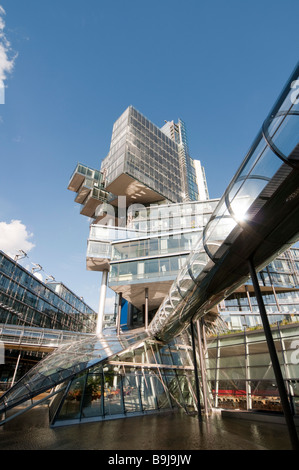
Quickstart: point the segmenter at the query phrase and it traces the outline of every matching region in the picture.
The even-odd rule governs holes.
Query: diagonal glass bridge
[[[0,412],[4,413],[27,400],[68,380],[97,364],[102,364],[110,357],[130,347],[136,347],[147,338],[152,338],[166,344],[186,329],[195,320],[210,313],[211,309],[246,281],[250,275],[249,258],[257,271],[268,264],[279,254],[298,241],[299,233],[299,66],[298,63],[283,90],[262,126],[250,149],[213,213],[196,247],[191,254],[152,321],[147,331],[126,333],[118,336],[114,334],[89,337],[61,347],[38,364],[6,393],[0,398]]]
[[[5,412],[62,383],[71,379],[83,371],[103,362],[106,359],[134,345],[138,346],[149,334],[143,330],[131,332],[118,336],[108,329],[102,336],[88,335],[81,339],[74,339],[72,343],[63,344],[57,348],[54,354],[52,353],[34,367],[1,397],[1,412]]]

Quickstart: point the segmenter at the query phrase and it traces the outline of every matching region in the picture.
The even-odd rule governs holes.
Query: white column
[[[145,291],[145,330],[149,329],[148,328],[148,288],[146,288]]]
[[[103,324],[104,310],[105,306],[106,294],[108,278],[108,270],[104,270],[102,274],[102,279],[100,291],[99,308],[97,320],[97,325],[96,334],[101,334],[102,332]]]
[[[121,334],[120,333],[120,329],[121,313],[122,295],[122,293],[119,293],[118,296],[118,300],[117,315],[117,319],[116,323],[117,329],[117,335]]]
[[[17,372],[20,360],[21,355],[21,351],[18,356],[18,359],[17,360],[15,369],[11,384],[10,386],[12,387],[14,385]]]
[[[201,376],[202,382],[202,389],[204,409],[205,414],[208,414],[209,410],[208,403],[207,382],[206,377],[206,365],[203,350],[203,342],[202,333],[204,326],[198,322],[200,321],[198,320],[197,319],[196,324],[197,330],[198,344],[200,359]]]

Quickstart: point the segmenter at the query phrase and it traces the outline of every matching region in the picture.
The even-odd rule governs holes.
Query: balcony
[[[145,234],[136,230],[129,229],[126,227],[120,227],[108,225],[92,224],[90,227],[90,234],[89,238],[93,240],[100,241],[108,240],[113,241],[125,240],[134,239],[140,237]]]
[[[111,249],[111,245],[109,241],[105,242],[101,242],[92,240],[88,240],[87,250],[86,261],[87,270],[94,271],[102,271],[110,269]]]
[[[80,213],[92,218],[95,217],[96,208],[102,203],[107,201],[109,193],[104,190],[103,174],[99,171],[90,168],[81,164],[78,164],[75,169],[68,184],[68,189],[77,193],[75,200],[78,203],[82,205]]]
[[[108,194],[105,190],[97,188],[98,187],[93,187],[93,188],[90,192],[90,193],[83,202],[80,214],[83,215],[93,218],[95,218],[95,212],[98,206],[103,203],[107,201],[107,194]]]
[[[100,171],[96,170],[94,170],[86,166],[79,163],[78,163],[71,177],[68,186],[67,190],[68,189],[72,191],[77,192],[79,191],[80,187],[86,178],[93,181],[98,183],[99,186],[103,186],[103,175]]]

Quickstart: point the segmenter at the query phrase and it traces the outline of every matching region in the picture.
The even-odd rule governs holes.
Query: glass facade
[[[184,144],[180,144],[168,136],[160,129],[134,108],[130,106],[114,124],[109,155],[102,161],[101,170],[105,176],[106,186],[108,186],[122,174],[125,173],[161,195],[161,200],[166,199],[172,202],[179,202],[185,200],[198,200],[198,196],[195,170],[187,151],[186,134],[184,125]],[[189,194],[187,199],[182,190],[182,177],[190,182],[186,190]],[[190,170],[189,174],[185,173]]]
[[[140,205],[129,207],[127,221],[127,227],[149,234],[156,235],[165,232],[176,231],[178,236],[187,229],[203,230],[218,203],[218,199],[202,202],[190,202],[179,204],[164,204],[156,205],[152,204],[148,207]]]
[[[188,413],[196,411],[198,403],[195,382],[192,344],[190,335],[187,330],[166,344],[148,337],[144,330],[123,334],[119,337],[106,335],[100,338],[92,335],[84,340],[78,340],[61,347],[54,353],[39,363],[20,380],[17,386],[8,391],[0,401],[1,411],[6,411],[27,400],[47,390],[51,390],[49,412],[51,426],[126,417],[166,410],[181,409]],[[263,329],[244,330],[240,333],[228,334],[206,329],[207,334],[203,339],[203,354],[197,353],[198,374],[201,386],[200,393],[200,407],[207,406],[207,410],[221,409],[257,410],[278,412],[282,409]],[[296,416],[299,412],[299,367],[298,352],[299,330],[297,324],[273,326],[273,335],[286,385]],[[199,340],[197,333],[194,340]]]
[[[0,251],[0,324],[5,325],[21,325],[63,330],[83,332],[93,332],[95,329],[95,312],[77,296],[68,289],[63,284],[53,283],[45,284],[4,253]]]
[[[111,264],[111,268],[109,280],[109,284],[111,288],[118,283],[122,285],[128,283],[147,280],[148,282],[152,279],[155,283],[158,280],[163,281],[164,278],[170,279],[174,279],[179,271],[186,262],[187,257],[183,255],[178,256],[165,257],[157,258],[153,258],[146,260],[133,261]]]
[[[66,381],[71,379],[87,369],[104,361],[109,357],[121,352],[134,344],[137,345],[143,339],[147,337],[146,332],[137,332],[124,334],[121,338],[112,333],[101,337],[94,335],[85,335],[70,343],[60,345],[53,354],[48,355],[40,362],[30,369],[30,371],[19,380],[15,387],[11,387],[0,399],[0,407],[4,412],[26,401],[39,394],[52,389]]]
[[[126,156],[126,145],[128,128],[129,116],[129,108],[127,108],[124,113],[120,116],[113,126],[110,148],[109,152],[105,159],[103,159],[101,166],[101,170],[104,176],[105,184],[107,185],[117,178],[124,170],[124,164]]]
[[[74,342],[82,338],[84,334],[80,332],[75,332],[64,330],[57,330],[8,324],[0,324],[0,339],[5,346],[5,354],[4,363],[0,365],[0,393],[7,390],[20,379],[37,363],[62,344],[67,343]]]
[[[167,122],[161,129],[166,135],[178,144],[179,154],[181,185],[184,201],[204,200],[209,199],[208,195],[207,186],[204,170],[201,166],[196,169],[196,160],[193,160],[190,156],[187,136],[186,125],[180,118],[176,124],[174,121]]]
[[[258,273],[258,278],[262,291],[262,295],[270,323],[283,322],[295,322],[299,321],[299,300],[298,265],[296,261],[299,256],[299,248],[293,247],[280,255],[272,262]],[[242,292],[235,293],[230,296],[221,302],[218,307],[219,312],[231,330],[238,330],[247,326],[252,327],[262,324],[259,312],[257,301],[251,285],[247,283]]]
[[[179,156],[177,144],[166,136],[162,131],[136,110],[130,107],[129,127],[127,145],[127,157],[125,167],[125,171],[130,175],[139,181],[143,182],[162,196],[161,198],[167,199],[173,202],[178,202],[182,200],[179,172]]]
[[[82,422],[137,415],[143,413],[147,413],[181,408],[188,412],[197,408],[196,398],[191,347],[188,337],[185,335],[179,339],[174,340],[168,345],[163,346],[152,340],[145,341],[135,348],[129,350],[112,357],[106,363],[92,367],[66,384],[64,394],[53,398],[50,408],[51,425],[69,422]]]
[[[4,253],[0,251],[0,338],[5,346],[5,357],[4,364],[0,364],[0,390],[6,390],[19,379],[37,363],[64,342],[76,341],[82,335],[94,332],[96,327],[96,313],[80,298],[71,291],[62,283],[54,282],[43,283],[34,275]]]
[[[116,243],[112,244],[112,261],[122,261],[135,258],[160,256],[184,252],[190,252],[198,239],[198,231],[194,232],[185,232],[179,235],[167,235],[158,237],[140,238],[135,240]]]
[[[242,333],[211,337],[207,349],[206,370],[211,402],[215,408],[247,410],[281,412],[282,408],[273,370],[263,329],[244,330]],[[298,350],[297,350],[299,330],[298,325],[278,325],[272,327],[272,333],[287,391],[291,401],[294,414],[299,415],[299,371]]]
[[[189,154],[189,150],[185,123],[179,118],[179,130],[181,147],[180,152],[180,156],[181,174],[184,179],[185,195],[185,200],[198,200],[199,196],[197,180],[195,167],[192,159]]]
[[[82,178],[78,178],[79,182],[78,187],[82,184],[83,181],[97,182],[98,187],[103,187],[103,177],[102,173],[98,170],[95,170],[90,168],[83,164],[79,163],[71,176],[69,184],[72,184],[73,178],[76,174],[77,177],[81,177]]]
[[[218,201],[217,199],[208,201],[171,204],[151,204],[147,206],[140,204],[129,206],[127,213],[127,222],[125,227],[104,226],[100,224],[91,224],[87,250],[88,268],[100,270],[100,265],[109,271],[109,287],[117,293],[122,292],[125,299],[138,309],[142,308],[140,297],[140,284],[147,282],[155,285],[156,292],[154,302],[149,295],[149,310],[157,308],[158,299],[165,295],[165,285],[173,281],[185,263],[188,255],[195,246]],[[126,290],[126,286],[130,286],[130,290]],[[135,296],[139,296],[138,301]]]
[[[80,213],[92,218],[96,217],[95,211],[98,205],[105,203],[111,196],[104,188],[104,177],[102,172],[90,168],[80,163],[78,163],[69,181],[68,189],[77,193],[75,201],[81,205]]]

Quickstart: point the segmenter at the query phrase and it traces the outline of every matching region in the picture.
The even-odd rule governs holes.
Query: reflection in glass
[[[116,374],[112,367],[109,366],[104,368],[104,410],[105,415],[121,414],[124,413],[123,405],[122,392],[122,379],[121,375]]]
[[[102,374],[94,374],[90,373],[92,374],[88,374],[87,380],[84,391],[84,396],[82,402],[82,417],[88,417],[99,416],[103,415],[103,399],[102,386],[103,378]]]
[[[153,410],[157,408],[156,396],[155,394],[153,377],[150,370],[147,372],[143,372],[140,376],[140,389],[141,393],[142,405],[144,411],[151,410]]]
[[[70,388],[61,408],[58,419],[61,420],[80,418],[81,402],[83,395],[86,377],[87,376],[83,375],[79,377],[74,379],[71,384]]]
[[[123,379],[123,393],[124,397],[125,411],[129,413],[132,412],[137,412],[142,411],[140,396],[140,379],[137,373],[131,372],[127,372]]]

